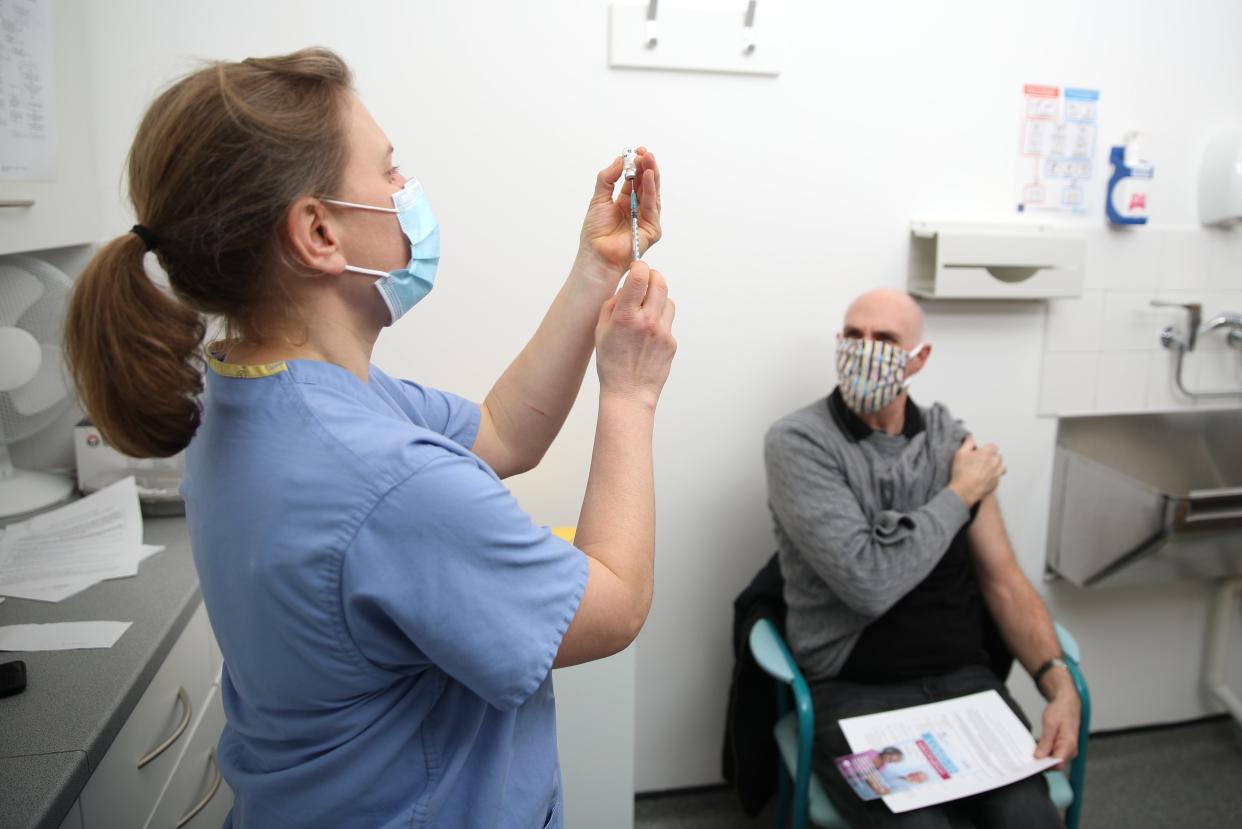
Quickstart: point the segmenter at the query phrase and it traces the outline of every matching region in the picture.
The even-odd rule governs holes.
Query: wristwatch
[[[1040,680],[1051,670],[1058,667],[1067,667],[1067,664],[1063,658],[1059,657],[1053,657],[1041,665],[1033,675],[1032,678],[1036,688],[1039,688]]]

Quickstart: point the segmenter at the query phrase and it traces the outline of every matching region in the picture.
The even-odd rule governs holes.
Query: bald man
[[[923,312],[906,293],[881,289],[863,294],[848,307],[837,345],[838,386],[827,396],[775,422],[765,438],[765,457],[769,496],[787,601],[786,637],[811,687],[816,717],[815,768],[835,805],[853,827],[948,827],[948,809],[936,806],[895,815],[880,801],[862,802],[837,772],[832,758],[851,753],[837,722],[841,719],[996,689],[1025,723],[1026,719],[991,666],[986,637],[997,631],[1047,699],[1036,756],[1068,760],[1076,754],[1080,704],[1045,606],[1015,561],[994,493],[1005,468],[995,445],[978,446],[941,403],[923,409],[910,400],[906,385],[929,361],[933,347],[923,339]],[[1041,775],[952,804],[980,827],[1063,827]]]

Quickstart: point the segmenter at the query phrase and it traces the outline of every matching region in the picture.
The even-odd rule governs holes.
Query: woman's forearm
[[[538,464],[559,432],[578,395],[594,346],[594,334],[602,303],[615,291],[619,275],[609,276],[605,267],[580,255],[572,270],[531,339],[496,382],[483,401],[484,414],[502,447],[504,460],[493,465],[502,476],[528,470]]]
[[[574,544],[602,564],[624,585],[629,621],[627,628],[631,635],[636,635],[650,609],[654,579],[655,505],[652,442],[655,410],[653,406],[633,399],[604,394],[601,398],[595,442],[588,481]]]

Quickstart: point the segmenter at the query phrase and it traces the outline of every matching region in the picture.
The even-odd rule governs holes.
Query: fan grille
[[[13,256],[0,260],[0,306],[6,302],[5,271],[15,267],[34,276],[43,285],[43,293],[37,300],[16,317],[16,327],[27,331],[42,345],[60,349],[63,335],[64,315],[72,282],[62,272],[45,262],[25,256]],[[15,406],[10,392],[0,392],[0,444],[12,443],[29,437],[48,425],[72,405],[72,398],[67,396],[54,405],[32,414],[22,414]],[[63,364],[55,367],[64,376],[66,369]],[[17,309],[0,308],[11,312]],[[66,390],[72,385],[66,382]]]

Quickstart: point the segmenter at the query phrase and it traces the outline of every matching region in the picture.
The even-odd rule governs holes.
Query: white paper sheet
[[[51,0],[0,0],[0,181],[51,181],[56,179],[56,121],[52,51],[52,19]]]
[[[8,527],[0,541],[0,595],[47,601],[58,601],[104,579],[132,576],[137,573],[142,545],[142,520],[134,479],[130,477],[117,482],[85,498],[58,509]]]
[[[903,751],[905,768],[896,769],[909,783],[906,789],[882,797],[894,814],[965,797],[1021,780],[1058,764],[1058,758],[1034,759],[1035,740],[996,691],[987,691],[941,702],[840,720],[840,726],[852,751],[860,753],[892,746]]]
[[[74,622],[0,626],[0,651],[38,651],[112,647],[132,624],[132,622],[106,621]]]

